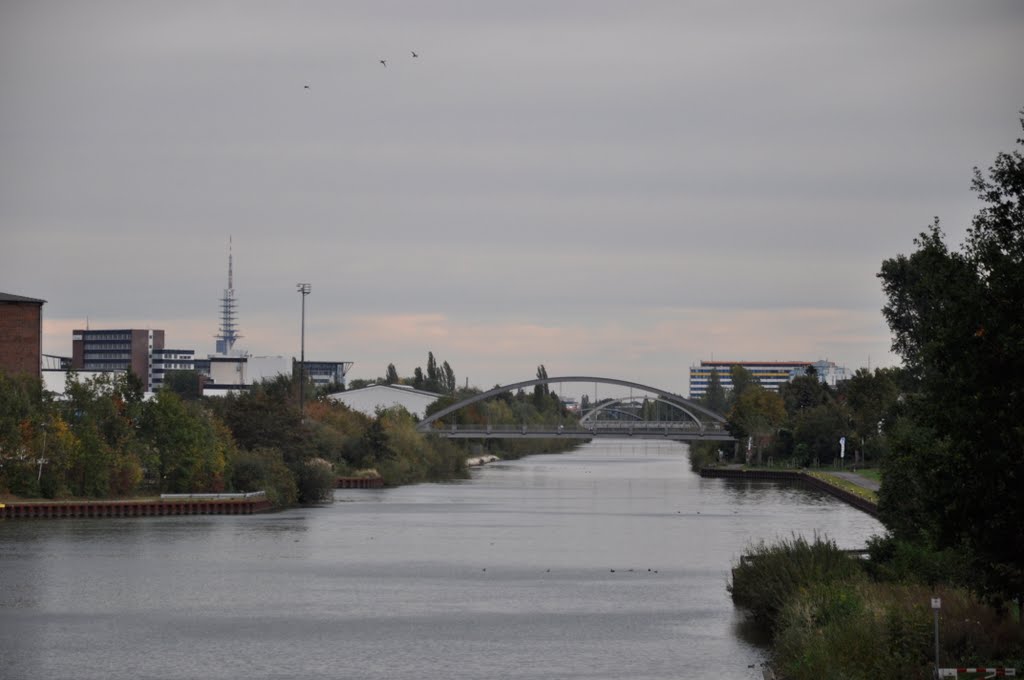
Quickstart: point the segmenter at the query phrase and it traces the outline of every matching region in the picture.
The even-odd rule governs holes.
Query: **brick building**
[[[153,390],[153,360],[154,350],[164,350],[164,331],[147,329],[117,329],[115,330],[74,330],[72,340],[72,366],[74,370],[95,371],[131,371],[141,379],[147,392]]]
[[[42,306],[46,300],[30,298],[0,292],[0,370],[8,374],[29,374],[37,377],[41,377],[42,345]]]

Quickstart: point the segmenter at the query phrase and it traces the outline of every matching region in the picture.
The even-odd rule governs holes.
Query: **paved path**
[[[848,472],[830,471],[830,474],[834,475],[852,483],[872,491],[876,492],[880,489],[880,484],[877,480],[870,479],[853,472]]]

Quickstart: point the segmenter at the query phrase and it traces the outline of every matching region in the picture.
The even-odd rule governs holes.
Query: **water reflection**
[[[751,634],[731,605],[725,586],[732,563],[752,541],[793,532],[825,532],[844,547],[858,547],[879,527],[874,519],[817,492],[765,483],[701,479],[688,470],[684,447],[670,443],[620,446],[603,442],[571,454],[538,456],[481,468],[468,481],[376,490],[338,490],[335,505],[256,516],[0,522],[0,649],[7,678],[277,677],[445,680],[452,678],[677,678],[687,666],[721,663],[722,677],[753,678],[746,666],[762,660],[761,640]]]

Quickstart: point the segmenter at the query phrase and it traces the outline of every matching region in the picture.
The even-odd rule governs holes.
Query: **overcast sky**
[[[974,165],[986,168],[1021,135],[1018,112],[1024,105],[1024,2],[915,2],[455,1],[281,2],[0,0],[0,291],[44,299],[44,353],[70,355],[72,328],[162,327],[171,346],[212,353],[231,237],[241,343],[255,355],[299,356],[301,282],[312,283],[306,309],[306,358],[355,361],[350,377],[382,376],[391,361],[403,376],[425,364],[428,350],[478,387],[529,379],[542,362],[550,375],[593,374],[641,382],[685,393],[689,367],[701,360],[833,360],[850,368],[894,364],[877,274],[883,259],[913,250],[913,238],[938,215],[955,246],[979,205],[969,186]]]

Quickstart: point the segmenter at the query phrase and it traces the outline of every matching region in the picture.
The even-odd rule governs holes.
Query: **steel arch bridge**
[[[420,421],[417,426],[418,431],[449,438],[472,439],[505,438],[571,438],[580,439],[613,438],[663,439],[682,441],[710,440],[715,441],[734,441],[734,437],[728,432],[724,416],[681,396],[659,388],[620,379],[590,376],[560,376],[534,379],[496,387],[458,402]],[[625,400],[621,398],[599,405],[577,425],[532,427],[510,424],[480,426],[451,424],[443,427],[443,418],[469,406],[502,394],[528,387],[561,383],[592,383],[625,387],[656,395],[655,400],[670,405],[686,417],[672,421],[604,421],[591,418],[595,413]]]

